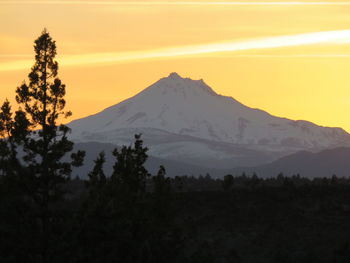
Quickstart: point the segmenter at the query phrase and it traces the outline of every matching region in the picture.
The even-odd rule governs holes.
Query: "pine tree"
[[[23,186],[24,192],[34,205],[37,212],[37,219],[41,245],[37,262],[49,262],[53,249],[53,223],[55,219],[55,206],[64,199],[64,192],[63,187],[70,177],[72,166],[81,166],[85,153],[80,151],[71,154],[71,161],[64,161],[63,157],[73,149],[73,143],[68,139],[69,127],[58,123],[61,119],[71,116],[71,112],[64,110],[66,103],[64,97],[66,93],[65,86],[58,77],[58,64],[55,60],[56,52],[56,44],[45,28],[35,43],[34,47],[35,53],[35,62],[28,76],[29,83],[24,82],[16,89],[16,100],[19,105],[19,110],[12,116],[10,103],[6,100],[1,109],[0,118],[0,134],[1,138],[0,151],[0,161],[5,165],[1,165],[1,173],[5,176],[17,176],[19,185]]]
[[[30,206],[26,205],[23,185],[26,182],[20,182],[19,177],[21,172],[24,173],[17,157],[18,148],[17,144],[21,137],[27,133],[26,129],[27,123],[23,121],[23,112],[17,111],[14,119],[11,109],[11,105],[7,99],[0,109],[0,248],[1,262],[35,262],[33,255],[33,246],[35,239],[32,216]]]
[[[161,166],[156,176],[151,176],[145,166],[148,157],[147,153],[148,147],[144,147],[141,135],[137,134],[132,145],[119,147],[113,151],[115,161],[112,174],[106,177],[103,168],[105,161],[105,156],[102,152],[95,161],[92,171],[88,174],[87,193],[83,208],[80,212],[78,232],[74,247],[78,250],[78,258],[75,262],[123,262],[127,263],[138,262],[177,262],[177,258],[186,256],[181,251],[185,242],[181,227],[176,224],[175,210],[171,190],[170,178],[166,177],[165,167]]]
[[[144,165],[147,160],[148,156],[147,154],[148,148],[143,146],[143,142],[141,139],[141,134],[135,134],[135,141],[133,146],[123,146],[120,150],[116,149],[113,152],[116,161],[113,167],[113,173],[111,177],[112,184],[120,190],[125,196],[129,196],[131,201],[139,196],[144,194],[146,190],[146,180],[150,175]]]
[[[157,174],[157,175],[152,177],[152,178],[154,185],[154,191],[155,195],[157,195],[161,196],[166,194],[170,192],[170,179],[166,177],[166,171],[164,167],[164,166],[161,165]]]
[[[166,172],[165,167],[161,165],[157,174],[157,175],[152,177],[153,185],[153,186],[154,212],[155,219],[159,222],[156,223],[159,225],[169,220],[168,215],[169,217],[169,208],[171,188],[170,179],[169,177],[166,177]]]
[[[234,177],[230,174],[227,175],[226,176],[225,174],[224,179],[222,183],[223,189],[226,191],[230,190],[233,185],[234,181]]]
[[[105,161],[105,153],[101,152],[98,157],[94,162],[95,164],[92,171],[88,174],[89,179],[87,183],[87,186],[90,191],[90,195],[92,198],[96,198],[96,195],[102,194],[102,193],[104,189],[102,189],[106,186],[107,180],[103,168]]]
[[[140,135],[135,135],[135,141],[133,145],[128,146],[124,146],[113,151],[115,162],[113,168],[113,173],[108,177],[104,175],[103,166],[105,162],[105,157],[102,152],[95,161],[94,169],[89,173],[89,179],[87,183],[88,194],[80,217],[82,222],[77,244],[81,249],[79,261],[83,262],[89,260],[89,262],[110,262],[111,260],[129,263],[134,262],[143,262],[145,242],[149,233],[150,209],[149,203],[147,199],[146,184],[147,179],[150,175],[144,165],[147,159],[147,148],[143,146],[143,142]],[[101,242],[96,244],[96,239]]]

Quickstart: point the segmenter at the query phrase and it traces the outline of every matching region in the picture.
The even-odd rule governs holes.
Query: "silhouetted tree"
[[[133,145],[116,148],[113,152],[115,159],[112,176],[105,176],[103,170],[105,159],[103,152],[95,161],[95,166],[89,174],[87,185],[88,195],[79,218],[80,225],[76,247],[80,249],[78,261],[101,262],[109,262],[113,260],[123,262],[171,262],[175,260],[177,251],[181,244],[181,236],[174,223],[174,214],[171,205],[171,190],[170,179],[166,177],[165,167],[161,166],[157,174],[153,178],[144,166],[148,157],[147,148],[143,146],[141,135],[136,135]],[[96,240],[100,241],[96,245]],[[167,258],[171,255],[171,259]]]
[[[116,161],[113,167],[113,171],[111,179],[112,184],[127,195],[131,195],[132,200],[138,196],[144,194],[146,189],[146,180],[150,175],[144,166],[145,163],[148,157],[147,152],[148,151],[147,147],[143,147],[143,142],[141,139],[141,134],[137,134],[135,137],[134,147],[130,146],[129,147],[123,146],[120,150],[116,149],[112,152],[116,160]]]
[[[107,179],[104,172],[103,167],[106,160],[105,159],[105,153],[101,152],[98,157],[94,162],[95,164],[92,171],[88,174],[89,179],[87,182],[90,196],[94,199],[96,199],[98,195],[102,194],[104,190],[103,188],[104,188],[107,182]]]
[[[175,177],[173,181],[175,182],[173,182],[174,186],[175,187],[177,191],[182,191],[183,189],[184,181],[184,177],[176,176]]]
[[[154,193],[157,195],[161,196],[170,192],[170,179],[168,178],[166,178],[166,171],[164,167],[164,166],[161,165],[157,174],[157,175],[152,177],[153,182],[154,186]]]
[[[72,165],[77,166],[82,164],[84,153],[80,151],[71,155],[72,161],[63,161],[62,158],[73,149],[73,142],[69,141],[68,136],[69,128],[62,124],[58,124],[59,119],[69,117],[72,113],[64,111],[66,103],[64,97],[66,92],[65,86],[57,76],[58,70],[58,64],[55,60],[56,52],[56,43],[45,29],[36,41],[34,47],[35,53],[35,62],[29,74],[29,83],[24,82],[16,89],[16,100],[20,107],[13,117],[9,102],[5,101],[1,109],[0,131],[1,139],[0,160],[2,164],[0,169],[3,176],[17,180],[18,187],[22,187],[21,190],[33,207],[30,211],[35,211],[35,220],[39,233],[38,239],[39,243],[38,256],[35,262],[51,262],[55,247],[54,243],[57,230],[54,225],[61,220],[57,211],[57,204],[64,199],[63,187],[70,177]]]
[[[230,174],[226,175],[225,175],[222,183],[223,189],[226,191],[230,190],[233,185],[234,179],[232,175]]]
[[[112,259],[116,261],[127,262],[143,262],[142,257],[146,258],[149,250],[146,241],[147,234],[150,229],[148,225],[150,212],[150,208],[149,201],[147,197],[146,184],[147,179],[150,175],[144,166],[147,159],[147,148],[143,146],[143,142],[140,135],[135,135],[135,141],[133,145],[116,148],[113,152],[115,159],[112,175],[106,177],[103,171],[103,165],[105,161],[105,157],[102,152],[96,160],[94,168],[89,174],[89,179],[87,183],[88,195],[81,216],[82,223],[80,227],[78,242],[77,246],[80,246],[79,261],[100,262],[108,262]],[[101,244],[96,244],[96,239],[100,240]]]

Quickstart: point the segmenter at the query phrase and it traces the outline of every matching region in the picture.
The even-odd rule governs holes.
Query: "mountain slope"
[[[305,177],[329,177],[335,174],[339,177],[346,177],[350,176],[350,148],[341,147],[339,148],[329,149],[316,153],[304,151],[295,153],[291,155],[287,156],[268,164],[256,167],[237,168],[232,171],[236,174],[240,174],[243,172],[250,174],[257,173],[259,177],[270,177],[277,176],[280,172],[287,176],[290,176],[298,174]]]
[[[167,159],[163,159],[150,156],[146,163],[146,167],[151,174],[156,174],[160,165],[166,166],[167,176],[174,177],[178,175],[192,175],[197,176],[201,174],[204,175],[208,173],[214,178],[223,178],[225,174],[241,175],[243,172],[251,176],[254,172],[260,177],[275,177],[281,172],[286,176],[290,176],[298,174],[305,177],[329,177],[334,174],[339,177],[350,176],[350,148],[339,147],[315,153],[304,151],[298,152],[281,158],[271,163],[255,167],[227,168],[225,169],[221,167],[211,168],[209,167],[193,165]],[[113,165],[115,160],[111,153],[117,146],[112,144],[91,142],[79,143],[75,144],[75,150],[82,150],[86,151],[86,155],[83,167],[73,168],[73,177],[78,176],[81,178],[87,178],[88,173],[93,169],[93,162],[101,151],[106,152],[106,162],[104,168],[106,175],[111,175]]]
[[[221,169],[211,168],[200,166],[188,164],[181,162],[149,156],[147,160],[145,165],[147,169],[150,173],[155,175],[158,171],[161,164],[166,168],[166,172],[168,176],[174,177],[178,175],[192,175],[197,176],[201,174],[204,175],[208,173],[215,178],[221,178],[225,175],[230,173],[232,169]],[[86,179],[88,177],[88,173],[93,170],[94,162],[100,152],[104,150],[105,154],[106,162],[104,166],[105,175],[109,176],[112,174],[115,158],[112,154],[112,151],[118,146],[108,143],[88,142],[85,143],[76,143],[74,146],[74,150],[82,150],[86,151],[86,155],[84,161],[84,165],[80,167],[73,167],[72,176]],[[67,155],[66,159],[70,159],[70,155]]]
[[[219,95],[201,80],[192,80],[188,78],[181,78],[177,73],[172,73],[167,77],[161,79],[135,96],[94,115],[74,121],[69,124],[73,131],[72,136],[73,140],[80,142],[96,141],[101,142],[119,144],[129,142],[134,132],[142,132],[145,138],[145,142],[151,149],[150,154],[157,157],[175,160],[190,159],[188,163],[215,165],[230,167],[238,165],[257,165],[271,161],[281,156],[301,150],[309,150],[313,151],[345,145],[350,145],[350,135],[340,128],[321,127],[306,121],[296,121],[275,117],[261,110],[249,108],[232,98]]]

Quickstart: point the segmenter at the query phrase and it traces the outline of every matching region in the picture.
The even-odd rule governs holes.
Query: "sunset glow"
[[[219,93],[233,97],[250,107],[261,108],[275,115],[295,119],[305,119],[324,126],[338,126],[350,131],[350,32],[349,1],[195,1],[0,1],[0,87],[3,101],[6,97],[13,101],[15,88],[25,79],[34,61],[32,48],[34,39],[39,35],[42,29],[46,27],[57,42],[60,77],[67,86],[68,106],[77,118],[92,114],[132,96],[157,80],[175,71],[183,76],[198,79],[202,78]]]
[[[0,5],[1,4],[13,4],[46,5],[108,5],[131,6],[156,6],[167,5],[190,6],[228,6],[232,5],[237,6],[252,6],[257,5],[276,6],[280,5],[297,6],[320,6],[324,5],[329,6],[343,6],[350,5],[350,2],[333,1],[314,1],[310,2],[302,1],[242,1],[87,1],[54,1],[56,0],[50,1],[29,1],[23,0],[25,1],[1,1]]]

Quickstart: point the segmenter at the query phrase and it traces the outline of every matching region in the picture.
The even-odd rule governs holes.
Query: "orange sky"
[[[59,76],[67,86],[68,108],[74,112],[73,118],[78,118],[95,113],[137,93],[155,81],[175,71],[183,76],[197,79],[202,78],[219,93],[232,96],[248,106],[263,109],[275,115],[295,119],[305,119],[321,125],[342,127],[350,133],[350,1],[301,1],[297,2],[257,1],[216,2],[204,1],[57,1],[32,1],[0,0],[0,83],[1,99],[13,99],[15,89],[26,77],[33,62],[33,42],[45,26],[57,42],[60,67]]]

